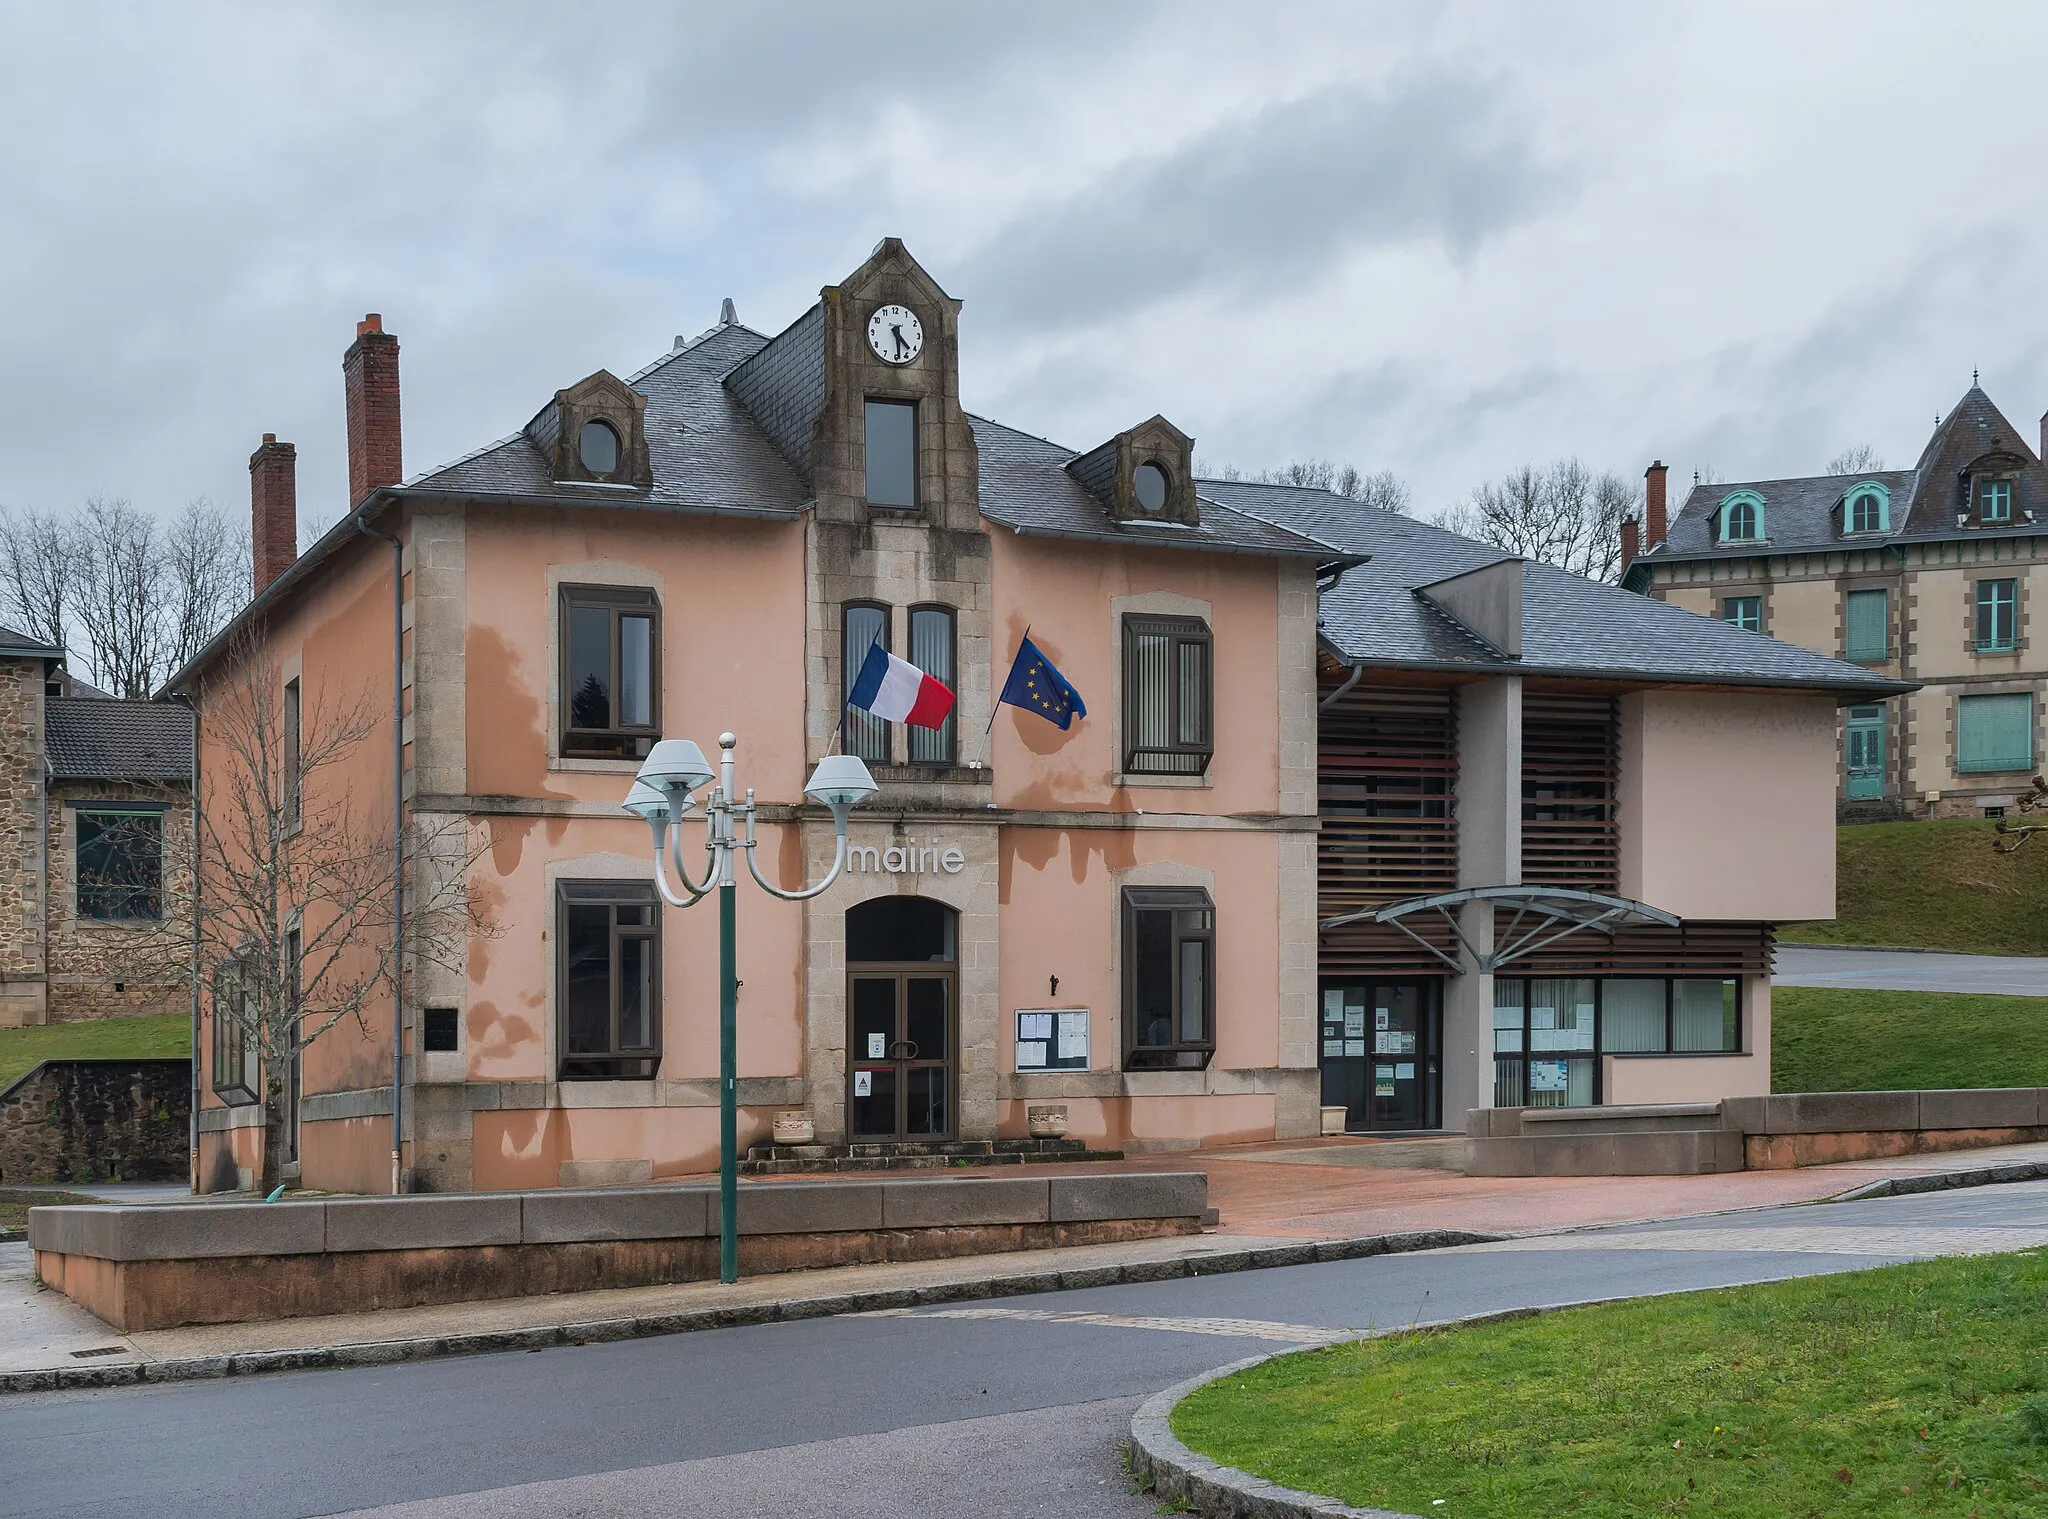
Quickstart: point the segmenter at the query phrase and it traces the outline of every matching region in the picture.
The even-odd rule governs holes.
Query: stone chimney
[[[1639,525],[1635,517],[1631,516],[1623,520],[1620,530],[1620,556],[1619,573],[1624,576],[1639,552]]]
[[[1665,540],[1667,531],[1667,466],[1657,460],[1645,471],[1645,505],[1644,528],[1641,547],[1645,551],[1652,549]]]
[[[352,509],[378,488],[398,484],[403,480],[398,343],[395,336],[383,332],[380,314],[370,313],[357,326],[357,337],[343,358],[349,473],[349,502]]]
[[[296,452],[294,444],[277,440],[275,434],[265,433],[258,449],[250,456],[253,569],[253,594],[259,594],[291,566],[297,555],[296,487],[295,482]]]

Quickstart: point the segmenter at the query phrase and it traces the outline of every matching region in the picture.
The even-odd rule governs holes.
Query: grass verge
[[[4,1091],[35,1065],[46,1059],[121,1058],[188,1058],[191,1054],[189,1015],[182,1013],[0,1030],[0,1091]]]
[[[25,1189],[0,1188],[0,1230],[26,1229],[28,1207],[100,1203],[100,1198],[80,1193],[64,1192],[36,1192]]]
[[[1350,1503],[1450,1519],[1563,1514],[1588,1519],[1688,1513],[1725,1519],[1785,1519],[1789,1516],[2041,1516],[2048,1506],[2048,1252],[1948,1260],[1560,1312],[1503,1324],[1411,1333],[1281,1358],[1199,1390],[1173,1413],[1173,1430],[1189,1447],[1226,1464]]]
[[[2048,1086],[2048,998],[1782,986],[1772,988],[1772,1081],[1775,1092]]]
[[[1779,935],[1782,940],[1826,944],[1870,944],[1989,953],[2048,955],[2048,841],[2037,840],[2006,856],[1992,850],[1993,824],[1976,821],[1855,825],[1838,829],[1837,919],[1784,925]]]

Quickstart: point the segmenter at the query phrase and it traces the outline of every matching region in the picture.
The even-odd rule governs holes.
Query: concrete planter
[[[799,1146],[812,1144],[815,1139],[815,1125],[807,1111],[793,1110],[775,1113],[772,1122],[774,1143],[779,1146]]]
[[[1325,1106],[1320,1109],[1321,1120],[1320,1133],[1324,1136],[1343,1135],[1346,1131],[1347,1109],[1341,1106]]]
[[[1068,1128],[1068,1110],[1064,1104],[1047,1104],[1043,1105],[1032,1105],[1027,1108],[1027,1123],[1030,1136],[1034,1138],[1053,1139],[1064,1137]]]

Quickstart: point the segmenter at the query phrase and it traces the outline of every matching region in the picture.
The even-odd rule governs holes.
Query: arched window
[[[1737,491],[1724,498],[1721,504],[1719,518],[1720,524],[1719,541],[1723,543],[1759,542],[1764,536],[1764,502],[1762,497],[1753,491]]]
[[[1844,532],[1851,534],[1888,531],[1888,490],[1874,482],[1865,482],[1854,486],[1848,494],[1844,511]]]
[[[878,643],[886,652],[889,648],[890,608],[879,603],[847,602],[842,609],[842,719],[844,726],[843,751],[871,764],[890,764],[890,723],[877,715],[844,705],[870,648]]]

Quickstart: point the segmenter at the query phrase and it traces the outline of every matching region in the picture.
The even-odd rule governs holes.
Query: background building
[[[2048,661],[2034,614],[2048,590],[2048,477],[2035,450],[1975,384],[1935,428],[1913,469],[1695,486],[1666,530],[1664,465],[1649,468],[1642,553],[1625,567],[1623,583],[1634,590],[1919,685],[1912,693],[1845,707],[1839,726],[1838,803],[1844,818],[1997,816],[2026,788],[2042,753],[2043,687]]]

